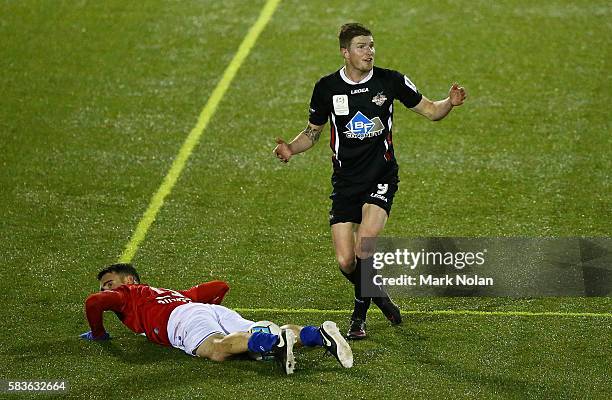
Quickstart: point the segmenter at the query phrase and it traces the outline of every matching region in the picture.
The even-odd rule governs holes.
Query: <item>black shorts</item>
[[[384,209],[389,216],[393,202],[394,196],[398,188],[398,180],[396,175],[375,183],[361,191],[337,189],[335,186],[330,198],[332,201],[332,206],[329,215],[330,226],[337,223],[350,222],[360,224],[362,220],[362,208],[364,204],[374,204]]]

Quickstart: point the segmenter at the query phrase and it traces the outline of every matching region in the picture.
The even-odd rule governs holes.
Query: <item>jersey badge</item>
[[[387,101],[387,97],[385,96],[383,92],[379,92],[372,98],[372,102],[376,104],[377,106],[381,106]]]
[[[334,95],[333,97],[333,101],[334,113],[337,115],[348,115],[349,113],[348,95]]]
[[[376,117],[371,120],[359,111],[358,111],[345,127],[349,130],[344,132],[347,138],[356,138],[361,140],[377,136],[381,134],[385,128],[379,117]]]

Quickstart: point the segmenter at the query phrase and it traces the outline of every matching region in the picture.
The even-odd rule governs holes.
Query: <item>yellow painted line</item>
[[[170,169],[159,188],[152,198],[148,207],[138,224],[131,238],[120,257],[119,262],[130,262],[134,256],[161,208],[165,199],[174,187],[184,168],[186,163],[215,112],[220,102],[224,96],[242,64],[249,54],[261,33],[267,25],[281,0],[268,0],[262,9],[257,20],[249,30],[231,61],[225,70],[221,78],[201,112],[196,124],[187,137],[174,160]]]
[[[484,316],[507,316],[530,317],[575,317],[612,318],[612,313],[569,312],[541,312],[519,311],[489,311],[467,310],[431,310],[427,311],[411,310],[402,310],[402,315],[461,315]],[[336,310],[314,309],[305,308],[303,309],[288,309],[266,308],[232,308],[238,312],[249,313],[272,313],[295,314],[343,314],[350,315],[353,310]],[[381,313],[379,309],[374,309],[369,312]]]

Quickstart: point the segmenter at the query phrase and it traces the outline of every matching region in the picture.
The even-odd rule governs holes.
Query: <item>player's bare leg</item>
[[[375,250],[376,243],[376,239],[383,230],[388,218],[387,212],[382,208],[373,204],[365,204],[362,208],[362,222],[357,232],[355,249],[357,270],[360,271],[360,264],[362,260],[372,257]],[[401,314],[399,309],[381,289],[379,295],[372,298],[372,301],[379,307],[391,324],[396,325],[401,323]],[[367,238],[371,239],[363,240]]]
[[[295,366],[295,359],[293,353],[293,348],[295,341],[295,336],[292,329],[282,330],[280,335],[276,335],[260,332],[253,333],[247,332],[235,332],[226,336],[221,334],[214,334],[207,338],[196,350],[196,355],[200,357],[207,358],[214,361],[224,361],[235,355],[245,353],[250,350],[256,352],[259,350],[263,353],[272,352],[286,374],[292,374]]]
[[[244,353],[248,351],[248,342],[251,334],[247,332],[236,332],[228,335],[214,334],[208,337],[196,350],[196,356],[206,358],[216,361],[223,361],[234,355]]]
[[[384,228],[388,217],[386,210],[376,205],[365,203],[362,208],[362,221],[357,231],[356,236],[355,252],[358,258],[364,259],[372,256],[374,250],[373,246],[367,246],[362,240],[362,238],[377,238]],[[374,242],[370,241],[370,245]]]
[[[346,274],[351,274],[355,269],[355,252],[354,248],[355,242],[355,227],[358,225],[348,222],[346,223],[337,223],[331,226],[332,234],[332,239],[338,264],[341,271]]]
[[[351,322],[347,337],[353,340],[362,339],[366,337],[365,324],[365,319],[367,310],[370,304],[370,298],[361,298],[360,288],[359,275],[356,271],[355,245],[356,239],[356,231],[360,225],[348,222],[350,223],[339,223],[332,225],[332,238],[338,264],[341,272],[345,277],[354,287],[354,310],[351,318]]]

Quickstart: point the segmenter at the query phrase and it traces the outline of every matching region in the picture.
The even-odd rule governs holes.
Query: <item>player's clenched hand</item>
[[[111,336],[106,332],[100,337],[94,338],[92,333],[93,332],[89,331],[78,336],[82,339],[90,341],[103,341],[110,340]]]
[[[288,145],[285,141],[280,138],[276,138],[275,142],[276,140],[277,145],[274,149],[273,152],[275,156],[283,162],[287,163],[293,154]]]
[[[449,95],[450,101],[453,106],[459,106],[463,104],[467,97],[467,95],[464,88],[459,86],[456,82],[451,87],[449,91]]]

